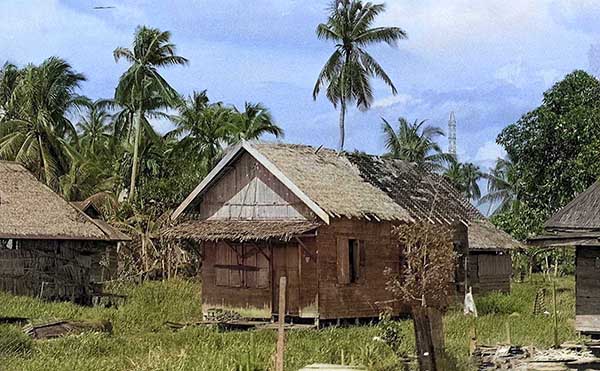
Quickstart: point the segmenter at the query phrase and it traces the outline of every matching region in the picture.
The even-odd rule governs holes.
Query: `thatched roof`
[[[486,219],[480,219],[471,223],[468,230],[469,248],[473,250],[509,250],[521,248],[521,244],[505,232],[499,229]]]
[[[565,206],[554,214],[551,218],[547,220],[544,226],[548,230],[600,230],[600,181],[598,181],[581,193]]]
[[[282,221],[216,220],[207,220],[203,221],[189,221],[181,223],[165,232],[164,236],[179,239],[188,239],[202,241],[216,241],[225,239],[242,242],[275,239],[286,241],[294,237],[311,231],[319,227],[319,224],[307,221]]]
[[[330,218],[353,218],[377,221],[397,221],[412,222],[416,220],[429,220],[436,223],[450,224],[457,222],[467,222],[476,217],[481,217],[478,211],[467,201],[441,176],[422,172],[417,166],[403,161],[362,154],[339,153],[333,150],[302,145],[278,144],[251,144],[245,143],[229,154],[176,210],[172,218],[175,219],[189,207],[225,171],[227,166],[245,151],[249,153],[271,172],[327,224]]]
[[[63,239],[86,240],[123,240],[128,238],[107,225],[101,226],[39,181],[21,165],[11,162],[0,161],[0,238],[31,239]]]

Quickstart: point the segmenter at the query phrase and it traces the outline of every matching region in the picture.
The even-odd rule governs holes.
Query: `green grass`
[[[148,282],[138,286],[116,287],[112,289],[130,296],[127,303],[119,308],[88,308],[65,303],[46,303],[33,298],[17,297],[0,293],[0,315],[31,317],[37,322],[59,319],[92,320],[110,320],[114,327],[112,335],[91,333],[57,339],[31,342],[15,326],[0,326],[0,370],[145,370],[267,370],[272,363],[276,339],[275,331],[233,332],[225,333],[209,328],[189,328],[174,332],[162,326],[165,321],[187,322],[201,319],[200,284],[181,280],[173,280],[166,282]],[[366,326],[343,328],[330,328],[318,331],[292,331],[287,334],[286,367],[291,371],[314,362],[362,364],[373,370],[399,370],[400,364],[396,354],[411,354],[414,350],[414,339],[411,321],[405,320],[394,324],[402,342],[396,352],[384,343],[372,339],[382,333],[380,326]],[[492,344],[506,341],[506,322],[510,323],[513,343],[546,347],[552,344],[551,316],[532,316],[532,307],[536,289],[549,283],[514,283],[511,295],[494,294],[476,299],[480,316],[476,321],[480,342]],[[454,308],[445,317],[446,341],[448,352],[460,369],[468,369],[468,335],[472,320],[464,317],[459,308]],[[574,310],[574,283],[572,278],[558,280],[559,340],[578,340],[573,328]],[[551,298],[547,297],[547,305],[551,311]]]

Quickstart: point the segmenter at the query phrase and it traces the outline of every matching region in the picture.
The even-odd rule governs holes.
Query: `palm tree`
[[[472,163],[461,163],[457,161],[452,161],[444,173],[444,175],[456,189],[464,195],[464,197],[470,200],[477,200],[481,198],[481,191],[477,181],[483,178],[483,174],[478,166]]]
[[[236,108],[234,106],[235,116],[234,114],[231,131],[231,139],[232,143],[238,143],[245,140],[252,140],[260,138],[264,134],[271,134],[278,138],[283,137],[284,133],[283,129],[278,126],[274,121],[272,116],[268,109],[259,103],[254,104],[245,101],[244,110],[242,113]]]
[[[178,113],[173,119],[176,129],[169,135],[182,136],[179,145],[179,149],[187,156],[197,156],[198,159],[206,162],[208,168],[212,168],[216,163],[222,153],[223,145],[233,141],[231,132],[233,117],[236,112],[225,106],[220,102],[210,104],[205,90],[201,92],[195,92],[178,106]]]
[[[6,62],[0,70],[0,121],[4,121],[14,116],[12,113],[12,108],[14,108],[14,94],[13,94],[20,79],[22,72],[16,65]]]
[[[156,99],[160,100],[167,106],[174,106],[179,98],[177,93],[158,72],[158,68],[174,65],[185,65],[188,61],[183,57],[175,55],[175,45],[170,42],[171,36],[170,32],[163,32],[158,29],[141,26],[136,29],[133,44],[131,49],[119,47],[113,53],[116,61],[123,58],[132,64],[121,77],[115,93],[115,101],[121,105],[135,107],[133,154],[129,197],[134,200],[137,174],[139,163],[139,151],[141,126],[145,118],[145,102]]]
[[[0,128],[0,158],[21,162],[39,178],[52,188],[58,190],[60,176],[67,173],[73,160],[77,157],[77,153],[70,144],[78,136],[67,116],[72,109],[81,107],[89,103],[88,99],[75,93],[80,83],[85,80],[84,76],[75,72],[69,64],[62,59],[51,57],[38,66],[29,65],[20,73],[11,96],[11,116],[4,120]]]
[[[335,108],[340,104],[339,130],[340,130],[339,151],[343,150],[345,135],[344,127],[347,104],[355,102],[360,110],[366,110],[372,105],[373,97],[370,78],[375,77],[379,78],[390,87],[394,95],[397,91],[390,78],[380,65],[364,48],[370,45],[384,42],[391,46],[395,46],[397,41],[407,38],[406,32],[397,27],[372,27],[377,16],[385,11],[385,5],[368,3],[363,4],[361,0],[334,0],[330,7],[327,21],[318,25],[316,30],[317,38],[336,42],[335,50],[326,62],[317,79],[313,92],[313,100],[317,98],[321,88],[326,88],[326,95]]]
[[[80,132],[80,141],[81,153],[84,155],[94,155],[107,149],[106,145],[109,138],[109,130],[111,125],[110,121],[112,117],[105,107],[107,106],[107,101],[100,99],[91,103],[87,109],[86,116],[82,116],[77,126]]]
[[[442,169],[445,164],[452,161],[453,156],[443,152],[441,148],[436,141],[437,138],[446,134],[438,127],[426,125],[426,120],[416,120],[411,124],[405,118],[401,117],[398,120],[398,130],[396,131],[388,121],[382,118],[382,128],[384,136],[385,146],[388,151],[385,156],[399,159],[416,163],[421,168],[428,171],[437,171]]]
[[[480,199],[480,204],[488,203],[491,210],[494,205],[497,205],[491,215],[508,210],[516,199],[516,195],[514,189],[514,165],[509,155],[505,159],[498,158],[495,166],[488,174],[484,174],[483,177],[489,181],[487,187],[488,193]]]

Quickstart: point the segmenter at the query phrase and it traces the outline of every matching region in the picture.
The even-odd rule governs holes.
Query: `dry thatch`
[[[165,237],[202,241],[210,241],[227,240],[243,242],[275,239],[286,241],[294,237],[308,232],[314,230],[319,227],[319,224],[307,221],[278,221],[234,220],[207,220],[203,221],[189,221],[181,223],[176,226],[171,228],[164,232]]]
[[[361,176],[358,168],[351,163],[347,157],[332,150],[323,148],[319,150],[310,146],[278,144],[259,144],[253,146],[266,157],[313,201],[332,217],[369,218],[384,220],[413,221],[408,212],[385,193],[376,187]]]
[[[517,241],[513,239],[510,235],[494,226],[492,223],[485,219],[475,220],[468,228],[469,248],[473,250],[511,250],[520,248],[521,244]]]
[[[101,227],[94,221],[39,181],[21,165],[11,162],[0,161],[0,238],[9,239],[60,239],[83,240],[120,240],[127,239],[126,236],[120,235],[108,225]]]
[[[554,214],[551,218],[547,220],[544,226],[546,230],[586,230],[584,231],[600,230],[600,181],[597,181],[591,186],[579,195],[564,207]]]
[[[420,171],[416,165],[403,161],[363,154],[339,153],[333,150],[300,145],[276,144],[259,144],[253,146],[266,157],[311,199],[330,215],[336,217],[364,218],[371,220],[396,220],[405,221],[426,220],[434,223],[449,224],[460,221],[467,222],[475,218],[480,218],[481,214],[466,200],[441,176]]]

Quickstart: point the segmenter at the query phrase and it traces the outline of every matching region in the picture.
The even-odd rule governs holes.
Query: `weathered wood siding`
[[[58,300],[69,300],[84,303],[89,302],[93,282],[111,279],[116,271],[116,245],[102,242],[84,241],[27,240],[15,240],[12,244],[13,249],[0,248],[0,290],[18,295],[39,296],[47,299]]]
[[[247,153],[235,162],[233,167],[214,184],[202,197],[199,208],[196,213],[200,219],[233,219],[256,220],[269,220],[296,219],[300,220],[314,217],[306,206],[285,186],[251,156]]]
[[[506,252],[488,251],[470,251],[468,258],[468,285],[472,287],[474,293],[482,294],[492,292],[502,292],[506,293],[510,292],[510,282],[512,274],[512,262],[510,253]]]
[[[591,333],[600,333],[600,246],[596,247],[592,247],[576,246],[576,330]]]
[[[392,299],[391,294],[385,289],[386,281],[384,270],[389,267],[396,273],[400,266],[400,251],[391,247],[391,224],[386,222],[380,223],[352,220],[334,220],[329,226],[325,226],[319,229],[316,241],[318,248],[318,310],[321,319],[372,317],[377,317],[388,304],[381,303]],[[354,239],[364,241],[364,269],[357,282],[348,284],[340,283],[338,279],[338,265],[337,246],[340,239]],[[399,308],[395,306],[398,313]]]
[[[241,270],[217,268],[218,259],[224,256],[230,256],[231,250],[235,246],[225,242],[207,243],[204,247],[204,258],[202,272],[202,281],[203,285],[202,296],[203,313],[207,313],[209,309],[219,308],[238,311],[245,316],[257,318],[271,318],[272,292],[272,248],[265,244],[261,244],[262,251],[269,257],[267,273],[263,271],[245,272],[250,274],[244,276]],[[241,262],[249,266],[263,267],[257,262],[247,261]],[[248,282],[248,278],[252,281],[252,273],[254,273],[255,282]],[[234,255],[237,263],[238,258]],[[226,274],[230,277],[225,278]],[[267,283],[263,284],[266,279]]]
[[[510,293],[510,281],[512,274],[512,264],[511,255],[508,253],[499,253],[479,254],[478,261],[479,292],[482,293],[497,291],[506,293]]]

